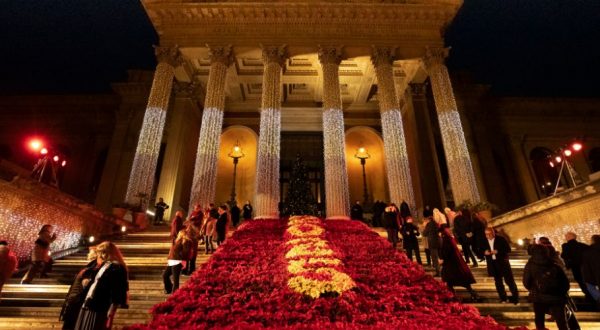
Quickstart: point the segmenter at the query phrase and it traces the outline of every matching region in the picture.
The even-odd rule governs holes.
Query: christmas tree
[[[290,185],[287,193],[284,214],[289,215],[317,215],[317,205],[312,193],[307,170],[300,155],[298,154],[294,163],[290,179]]]

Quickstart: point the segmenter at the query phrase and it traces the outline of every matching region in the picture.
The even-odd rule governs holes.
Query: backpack
[[[559,292],[561,285],[559,281],[559,270],[556,264],[548,267],[544,267],[537,275],[534,280],[534,287],[536,292],[540,294],[544,294],[555,295],[559,294]]]

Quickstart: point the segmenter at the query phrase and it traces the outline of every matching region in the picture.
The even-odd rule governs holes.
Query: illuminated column
[[[345,145],[344,122],[340,92],[339,77],[339,65],[341,61],[341,47],[325,47],[319,49],[319,59],[321,63],[323,74],[323,124],[324,146],[325,180],[325,187],[327,207],[327,218],[340,218],[349,219],[349,201],[348,180],[345,156]]]
[[[164,202],[172,206],[164,212],[165,219],[170,219],[172,214],[180,208],[180,196],[182,187],[183,175],[186,165],[186,153],[190,144],[189,137],[191,129],[198,131],[198,117],[199,110],[197,105],[197,101],[200,96],[198,83],[185,83],[179,82],[174,85],[175,99],[166,130],[167,134],[166,139],[166,148],[162,165],[161,173],[157,189],[156,198],[164,198]]]
[[[448,49],[440,48],[432,48],[427,50],[427,53],[424,59],[429,74],[435,102],[442,139],[454,200],[457,205],[466,200],[477,202],[480,200],[480,196],[462,125],[453,92],[447,68],[444,63],[445,58],[448,54]]]
[[[255,210],[256,218],[278,218],[279,188],[280,136],[281,122],[281,81],[282,71],[285,59],[285,47],[272,46],[263,48],[263,56],[264,68],[262,90],[262,103],[260,121],[260,129],[257,160],[257,167],[255,203]]]
[[[217,174],[217,166],[225,103],[226,76],[228,67],[232,62],[231,46],[224,47],[214,47],[210,48],[210,54],[211,64],[208,78],[206,95],[195,164],[194,175],[190,197],[190,212],[196,203],[205,208],[210,203],[214,202]]]
[[[399,205],[403,200],[407,202],[412,210],[416,207],[413,193],[408,156],[404,132],[401,111],[395,88],[395,83],[393,77],[393,68],[394,50],[390,48],[378,47],[374,47],[373,52],[372,61],[375,68],[378,85],[377,95],[380,109],[384,143],[386,167],[391,201]]]
[[[147,207],[148,201],[151,195],[160,148],[167,110],[173,82],[175,67],[178,61],[178,48],[156,47],[155,52],[158,61],[151,90],[142,125],[127,188],[125,199],[126,203],[135,204],[142,203],[143,210]]]

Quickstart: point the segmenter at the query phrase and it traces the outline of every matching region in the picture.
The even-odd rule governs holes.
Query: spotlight
[[[60,160],[59,156],[57,155],[56,154],[53,158],[54,161],[57,162]]]
[[[40,150],[40,154],[45,155],[48,153],[48,149],[47,148],[43,148]]]
[[[127,228],[126,226],[122,226],[121,228],[121,232],[124,233],[126,232]]]
[[[556,156],[555,159],[556,162],[558,163],[562,162],[562,157],[560,156]]]
[[[583,146],[582,144],[578,142],[574,142],[571,147],[575,151],[579,151],[581,150]]]
[[[95,239],[95,237],[94,236],[90,236],[88,239],[89,244],[90,243],[94,243]]]
[[[67,163],[66,160],[63,160],[61,164],[62,167],[65,167]]]
[[[32,139],[31,141],[30,139],[29,145],[30,149],[37,152],[38,151],[42,148],[42,141],[38,139]]]
[[[555,166],[553,161],[549,161],[549,163],[550,167],[554,168]]]
[[[51,256],[52,252],[50,251],[48,251],[47,255],[48,253],[48,256]]]
[[[155,213],[150,210],[147,210],[146,213],[147,214],[151,216],[155,216]]]
[[[551,182],[546,182],[547,187],[548,186],[551,186]]]
[[[567,157],[568,157],[572,155],[572,151],[569,149],[565,149],[563,152],[563,154]]]
[[[523,239],[519,239],[518,238],[517,243],[519,246],[523,246],[524,244],[524,243]]]

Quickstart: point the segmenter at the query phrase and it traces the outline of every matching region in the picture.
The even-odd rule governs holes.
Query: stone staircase
[[[55,261],[52,273],[48,274],[50,278],[40,279],[34,279],[34,284],[24,286],[19,284],[20,278],[14,277],[4,287],[0,304],[0,329],[62,329],[62,324],[58,318],[67,291],[75,275],[86,263],[87,250],[77,253]],[[167,226],[151,228],[143,232],[130,234],[121,239],[115,241],[123,254],[129,270],[130,289],[129,293],[130,303],[130,309],[118,309],[113,329],[119,329],[131,324],[146,322],[150,317],[149,309],[154,305],[165,300],[167,296],[163,292],[162,275],[170,246],[169,230]],[[208,260],[209,255],[204,255],[202,249],[197,260],[197,268]],[[181,276],[180,281],[181,285],[187,281],[188,276]]]
[[[2,300],[0,304],[0,329],[60,329],[63,324],[57,320],[65,295],[75,275],[86,263],[85,258],[88,251],[83,251],[56,261],[52,272],[47,279],[35,279],[34,284],[25,286],[18,284],[21,278],[14,277],[4,287]],[[170,244],[167,226],[150,228],[144,232],[130,234],[116,242],[124,255],[130,271],[130,309],[118,310],[113,329],[119,329],[131,324],[145,322],[150,318],[149,309],[154,305],[165,300],[167,296],[163,292],[161,275],[166,263],[166,258]],[[527,253],[523,250],[517,250],[512,253],[511,263],[521,298],[520,305],[506,304],[499,303],[493,279],[487,276],[485,263],[481,263],[478,268],[471,268],[478,282],[473,287],[483,299],[481,302],[471,303],[467,292],[461,288],[456,289],[460,298],[478,308],[482,315],[489,315],[501,323],[510,326],[524,326],[534,329],[532,305],[526,301],[527,292],[521,283],[523,268],[527,260]],[[600,329],[600,312],[578,311],[577,316],[583,329]],[[583,294],[576,283],[572,280],[570,293],[577,304],[584,302]],[[209,256],[199,253],[197,267],[207,261]],[[546,326],[551,329],[556,329],[555,322],[547,322]],[[376,227],[376,232],[385,237],[385,231]],[[425,266],[427,272],[433,275],[433,268]],[[181,276],[182,285],[187,280],[187,276]],[[425,256],[422,252],[422,259],[425,263]]]
[[[457,294],[462,301],[476,307],[482,315],[487,315],[492,317],[500,323],[511,327],[524,326],[535,330],[533,305],[527,301],[528,292],[522,284],[522,278],[524,267],[529,257],[524,249],[513,249],[511,256],[511,264],[516,283],[519,290],[520,302],[519,306],[511,303],[500,303],[499,299],[495,286],[493,277],[488,277],[486,263],[484,262],[479,263],[478,267],[471,267],[471,270],[477,282],[473,285],[473,289],[482,297],[482,301],[474,303],[470,301],[470,295],[464,288],[455,287]],[[585,302],[584,295],[578,285],[574,280],[571,273],[567,272],[571,282],[570,295],[577,305],[582,307],[580,311],[575,313],[582,329],[587,330],[600,330],[600,312],[596,311],[592,311],[593,307]],[[388,238],[384,228],[373,228],[380,236]],[[546,321],[546,327],[550,329],[557,329],[555,322]],[[434,270],[432,267],[424,266],[427,273],[434,275]],[[424,251],[421,251],[421,257],[423,264],[427,263]],[[510,292],[506,286],[507,293],[510,298]]]

